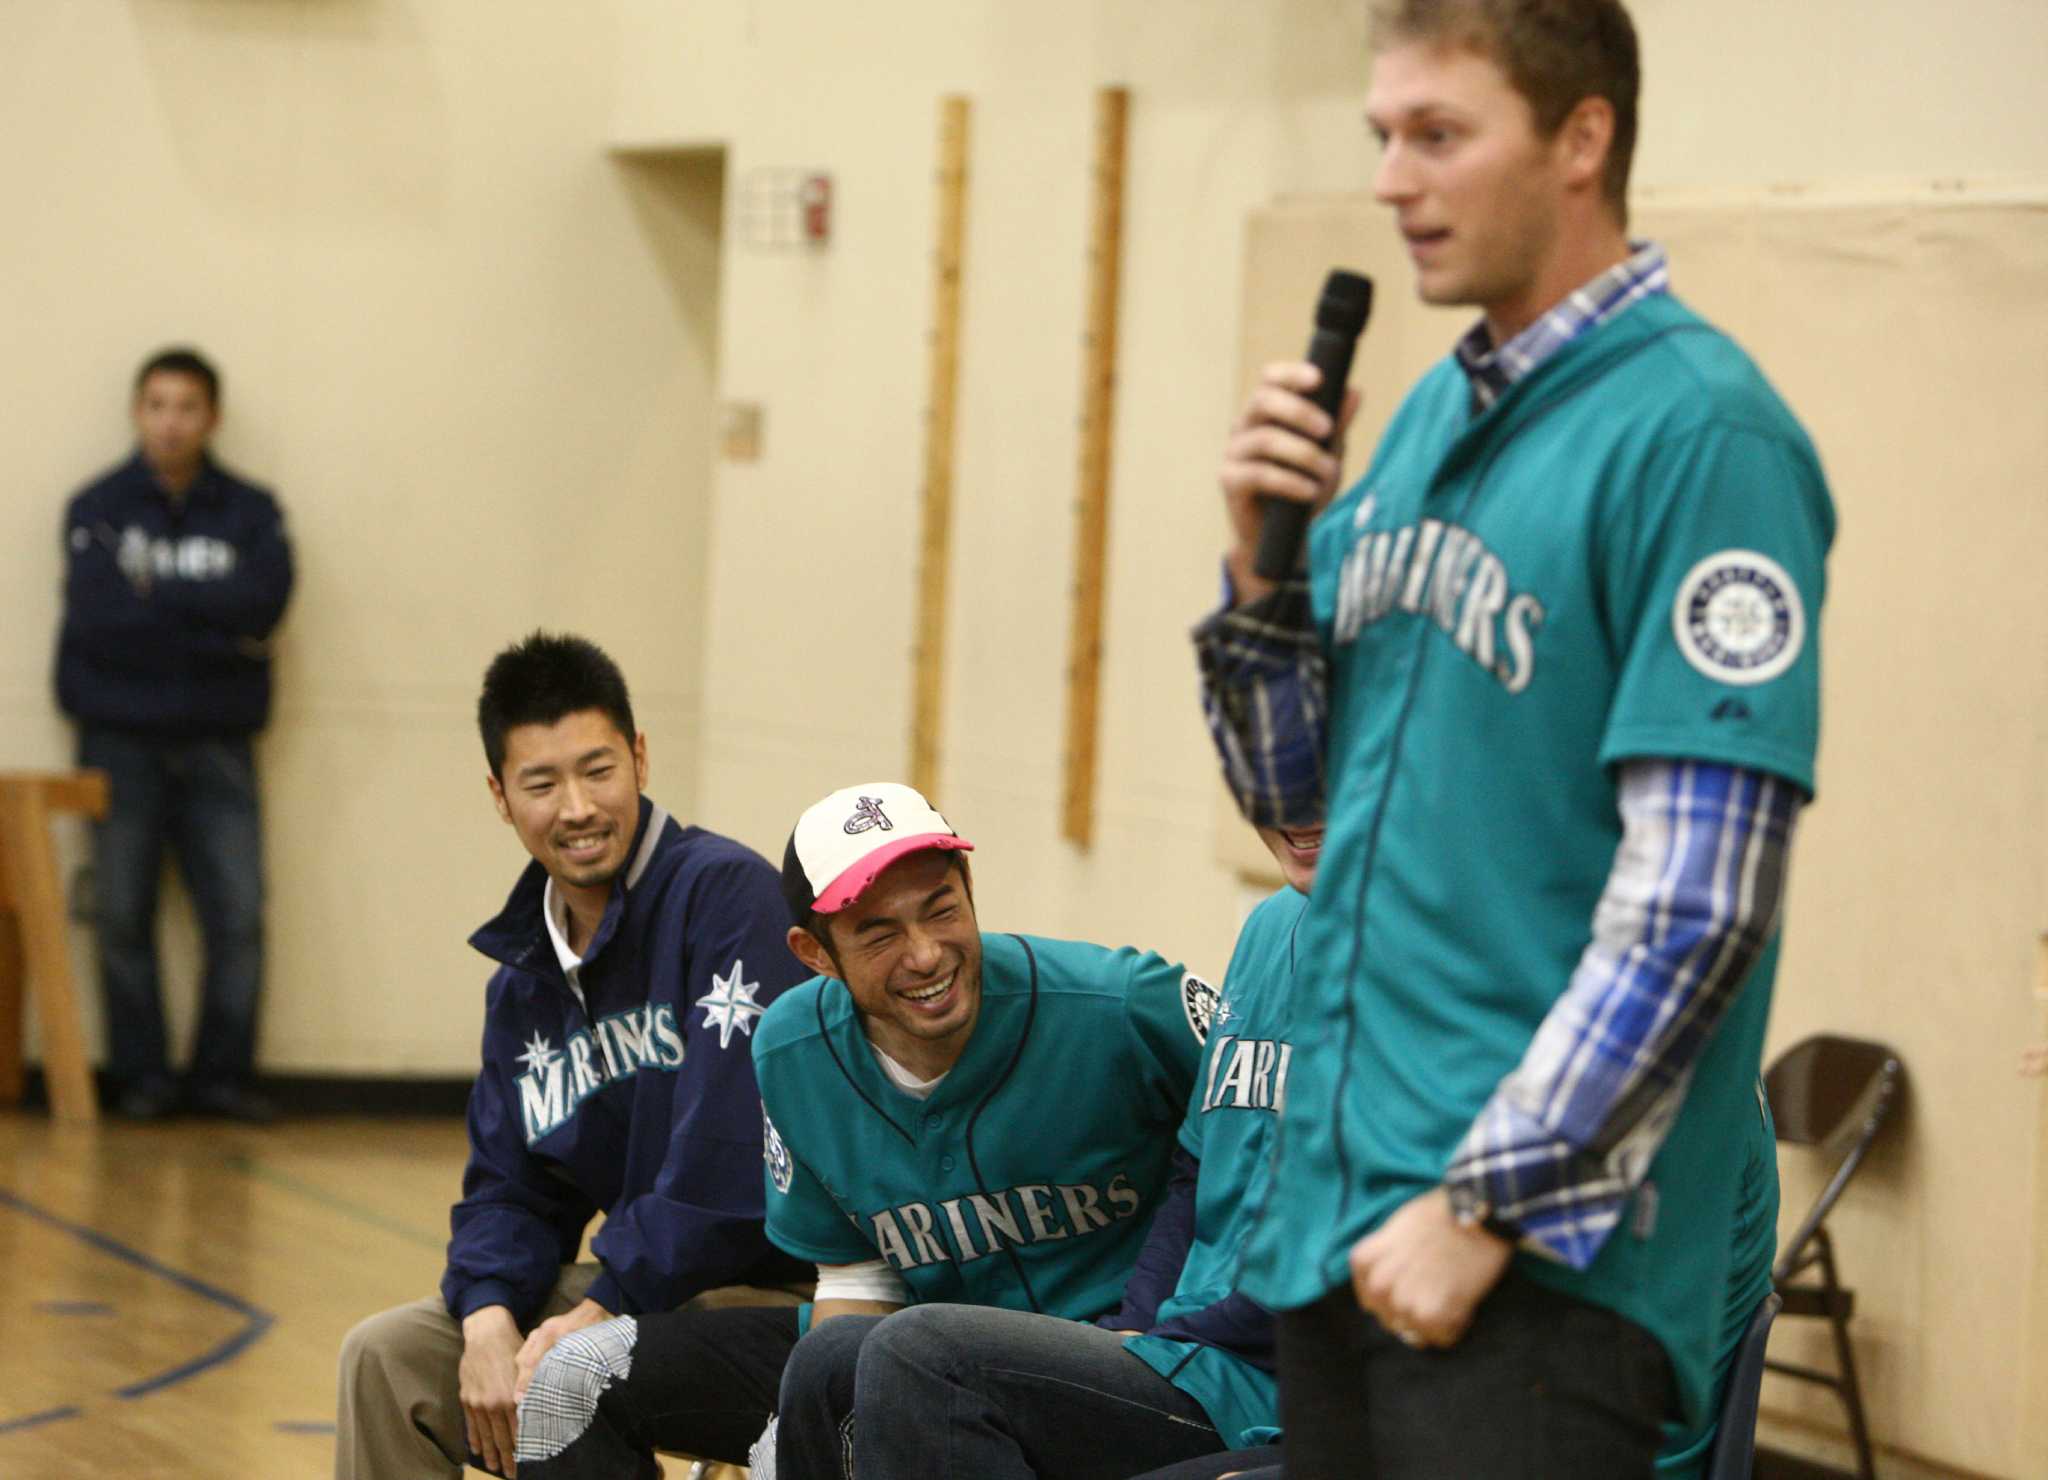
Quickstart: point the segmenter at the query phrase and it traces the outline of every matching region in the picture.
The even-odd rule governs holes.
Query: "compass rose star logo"
[[[743,962],[737,958],[728,977],[713,974],[713,989],[705,994],[697,1004],[705,1013],[704,1027],[718,1029],[721,1049],[728,1047],[735,1029],[750,1038],[753,1019],[758,1018],[766,1010],[754,1000],[760,985],[743,980]]]
[[[527,1051],[517,1057],[517,1062],[525,1066],[529,1072],[544,1073],[560,1055],[560,1051],[551,1047],[548,1039],[537,1033],[525,1043]]]

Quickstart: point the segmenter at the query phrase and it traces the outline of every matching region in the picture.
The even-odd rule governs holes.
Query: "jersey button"
[[[940,1117],[935,1113],[927,1113],[923,1118],[923,1125],[926,1130],[934,1130],[938,1125]]]
[[[948,1155],[941,1158],[941,1170],[949,1172],[954,1169],[955,1163],[954,1156]]]

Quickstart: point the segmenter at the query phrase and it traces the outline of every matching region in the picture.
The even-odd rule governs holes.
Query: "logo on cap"
[[[857,835],[876,828],[886,831],[893,831],[893,825],[883,812],[880,801],[863,795],[857,799],[855,812],[844,825],[844,832],[849,835]]]

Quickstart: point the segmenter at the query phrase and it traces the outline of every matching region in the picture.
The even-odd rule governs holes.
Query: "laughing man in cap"
[[[980,930],[964,838],[912,787],[876,782],[831,793],[802,814],[785,849],[782,886],[791,912],[790,949],[818,975],[779,998],[758,1024],[753,1051],[765,1109],[769,1240],[820,1268],[816,1305],[806,1312],[751,1309],[685,1312],[592,1328],[562,1342],[537,1374],[521,1416],[521,1478],[652,1473],[650,1450],[669,1447],[737,1463],[782,1394],[777,1475],[841,1474],[857,1345],[880,1318],[906,1305],[947,1302],[1086,1320],[1117,1308],[1175,1169],[1176,1139],[1215,998],[1209,985],[1154,953]],[[1207,1429],[1207,1419],[1190,1399],[1186,1421]]]

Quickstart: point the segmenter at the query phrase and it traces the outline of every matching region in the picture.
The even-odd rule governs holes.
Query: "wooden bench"
[[[88,1123],[97,1119],[97,1100],[80,1030],[66,932],[65,911],[50,824],[53,816],[71,814],[103,819],[109,804],[109,784],[102,771],[0,773],[0,1105],[19,1104],[24,1090],[23,1055],[26,1004],[32,998],[40,1028],[48,1096],[55,1119]]]

